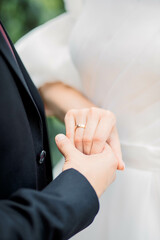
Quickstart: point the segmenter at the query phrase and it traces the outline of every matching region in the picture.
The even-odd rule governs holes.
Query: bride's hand
[[[122,159],[122,155],[120,145],[118,134],[116,127],[116,119],[113,113],[109,111],[100,108],[92,107],[93,108],[88,108],[77,110],[75,109],[68,111],[65,117],[66,133],[67,137],[71,140],[75,147],[83,153],[88,155],[92,154],[96,154],[102,152],[104,148],[106,141],[110,145],[116,156],[118,163],[118,169],[123,171],[124,167],[124,163]]]

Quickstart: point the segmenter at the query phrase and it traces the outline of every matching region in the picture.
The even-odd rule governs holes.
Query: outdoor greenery
[[[47,120],[48,134],[49,140],[50,150],[52,161],[52,165],[55,166],[59,161],[62,157],[62,156],[58,149],[57,148],[56,144],[54,138],[55,140],[55,136],[59,133],[65,133],[65,127],[63,123],[56,118],[54,117],[48,117]]]
[[[64,12],[64,5],[63,0],[0,0],[0,16],[1,20],[5,26],[13,42],[15,42],[21,37],[29,31],[35,27],[45,22],[50,19],[55,17],[63,12]],[[52,163],[54,167],[61,157],[61,155],[56,146],[54,139],[56,134],[61,133],[65,133],[65,129],[64,124],[59,121],[53,117],[49,117],[51,118],[47,118],[47,122],[49,139],[51,153],[52,159]]]
[[[50,19],[55,17],[61,13],[64,12],[64,5],[63,0],[0,0],[0,17],[6,28],[13,42],[15,42],[22,36],[30,30],[39,25],[45,22]]]

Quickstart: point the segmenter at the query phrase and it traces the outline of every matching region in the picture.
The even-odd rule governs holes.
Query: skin
[[[63,154],[65,158],[65,162],[63,167],[63,171],[64,171],[68,169],[73,168],[80,172],[80,173],[85,176],[90,183],[94,189],[99,199],[109,185],[115,180],[117,167],[118,162],[114,153],[110,146],[106,143],[102,152],[98,154],[88,155],[86,155],[79,151],[65,135],[61,134],[58,134],[55,139],[57,146],[62,154]]]
[[[45,107],[46,115],[49,116],[55,116],[61,120],[62,121],[64,121],[64,118],[67,112],[71,109],[79,109],[92,107],[96,106],[91,102],[77,90],[71,87],[60,82],[56,82],[52,83],[46,83],[38,89],[43,100]]]
[[[66,130],[66,134],[67,136],[78,150],[87,155],[101,153],[104,149],[106,142],[112,149],[116,157],[118,162],[117,169],[122,171],[125,167],[124,163],[122,159],[122,154],[121,152],[119,139],[116,127],[116,119],[113,113],[109,111],[102,109],[98,108],[84,96],[78,91],[60,82],[54,83],[46,83],[39,89],[40,93],[45,105],[46,115],[53,115],[57,117],[61,120],[65,120]],[[78,124],[85,124],[87,128],[74,128]]]
[[[91,108],[87,108],[79,110],[76,109],[68,111],[65,117],[66,133],[67,136],[79,151],[87,155],[91,155],[101,153],[104,149],[107,143],[112,149],[116,157],[118,163],[117,167],[119,171],[124,169],[124,163],[122,159],[122,155],[120,145],[118,134],[116,127],[116,119],[113,113],[109,111],[102,109],[93,107]],[[75,128],[75,126],[80,123],[85,125],[85,128]]]

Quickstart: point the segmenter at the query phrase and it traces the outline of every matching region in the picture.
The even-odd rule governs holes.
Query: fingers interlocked
[[[122,160],[122,156],[118,134],[116,127],[116,120],[114,115],[112,112],[102,109],[93,107],[93,108],[70,110],[66,115],[65,120],[66,130],[66,134],[78,150],[87,155],[92,154],[96,154],[102,152],[105,146],[106,142],[108,143],[114,152],[118,162],[118,169],[124,169],[124,164]]]

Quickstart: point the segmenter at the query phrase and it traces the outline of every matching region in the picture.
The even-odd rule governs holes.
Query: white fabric
[[[66,7],[69,11],[54,19],[49,21],[33,30],[26,35],[17,42],[15,46],[34,82],[37,87],[39,87],[47,81],[50,82],[62,81],[67,84],[71,85],[71,86],[81,90],[81,82],[77,71],[71,59],[69,51],[69,45],[68,43],[71,32],[76,20],[76,16],[78,16],[79,9],[82,5],[80,0],[78,2],[78,9],[74,4],[74,7],[71,7],[71,1],[66,2]]]
[[[65,64],[62,64],[60,69],[56,67],[58,55],[53,62],[53,69],[50,70],[51,63],[48,59],[54,58],[54,54],[59,54],[57,48],[59,40],[57,36],[65,36],[65,47],[70,40],[70,54],[67,47],[67,53],[61,55],[61,63],[67,56],[69,66],[66,78],[69,84],[74,85],[80,89],[80,84],[76,85],[74,81],[81,81],[83,93],[92,101],[99,106],[114,112],[117,118],[118,129],[126,168],[125,172],[119,172],[116,181],[106,192],[101,200],[101,208],[100,213],[91,227],[74,237],[75,240],[86,240],[90,239],[95,240],[160,240],[160,193],[160,0],[86,0],[81,14],[74,10],[76,0],[69,0],[69,13],[64,14],[58,19],[52,21],[45,25],[49,27],[45,34],[45,39],[36,38],[36,44],[41,44],[41,49],[38,55],[36,66],[38,66],[41,58],[42,45],[44,45],[48,52],[48,58],[41,74],[46,71],[46,65],[49,67],[49,76],[46,80],[51,79],[57,74],[62,74],[64,81],[66,72]],[[32,40],[28,48],[35,51],[34,36],[38,31],[43,35],[46,28],[42,26],[39,30],[35,30],[29,37]],[[36,65],[28,55],[26,60],[30,59],[30,69]],[[61,28],[57,27],[59,19],[63,22]],[[45,43],[56,38],[57,42],[52,41],[52,45]],[[72,58],[79,74],[75,74],[76,71],[72,62]],[[22,57],[25,63],[25,54],[23,52]],[[34,73],[39,74],[38,67]],[[71,19],[71,25],[67,19]],[[21,43],[21,48],[23,45],[24,39]],[[41,83],[45,80],[46,75],[42,80]],[[64,49],[61,45],[59,49]],[[52,27],[51,22],[54,26],[52,31]],[[64,72],[64,76],[60,71]],[[69,74],[71,78],[68,80]]]
[[[66,10],[71,16],[72,14],[72,17],[77,18],[81,12],[83,8],[83,4],[85,0],[66,0],[64,1]]]

